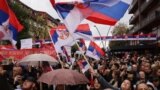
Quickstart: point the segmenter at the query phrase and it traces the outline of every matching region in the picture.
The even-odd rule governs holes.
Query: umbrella
[[[25,57],[20,61],[17,63],[24,65],[37,65],[38,67],[39,63],[39,62],[44,61],[48,61],[50,65],[51,64],[52,65],[56,63],[54,62],[58,62],[56,59],[46,54],[33,54],[29,55]]]
[[[66,69],[56,69],[58,70],[54,70],[50,72],[42,74],[38,80],[40,82],[41,82],[51,85],[74,85],[81,84],[85,84],[89,83],[89,80],[82,74],[72,70]]]

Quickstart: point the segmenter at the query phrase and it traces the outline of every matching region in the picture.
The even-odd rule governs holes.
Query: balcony
[[[138,8],[138,0],[133,0],[133,1],[130,6],[128,10],[129,10],[129,14],[134,13]]]
[[[141,20],[141,23],[138,24],[133,27],[129,32],[129,34],[133,34],[138,32],[139,31],[145,30],[143,31],[151,30],[152,28],[153,27],[159,25],[160,17],[160,10],[158,10],[153,13],[151,13],[147,16],[149,17],[145,17],[147,18]]]
[[[157,2],[158,3],[159,0],[150,0],[147,2],[145,2],[141,5],[140,10],[142,13],[147,12],[148,12],[149,8],[151,8],[150,5],[154,6]]]
[[[138,23],[137,25],[133,26],[133,27],[129,32],[129,34],[133,34],[137,32],[138,31],[140,27]]]
[[[159,19],[160,21],[160,10],[158,11],[153,12],[155,13],[150,13],[147,18],[143,19],[141,23],[141,28],[150,27],[156,25],[156,22],[157,24]]]
[[[131,24],[135,24],[138,18],[139,14],[138,10],[130,19],[129,22]]]

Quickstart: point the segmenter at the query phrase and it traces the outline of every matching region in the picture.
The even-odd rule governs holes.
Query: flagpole
[[[102,40],[102,35],[101,35],[99,30],[98,29],[96,25],[94,25],[94,26],[98,32],[99,36],[100,36],[101,42],[103,46],[104,49],[105,47],[105,46]]]
[[[81,50],[79,51],[83,54],[82,55],[88,64],[90,68],[90,70],[91,68],[93,72],[93,68],[90,64],[83,52]],[[70,32],[69,33],[73,39],[73,40],[76,44],[79,49],[81,47],[79,45]]]
[[[93,70],[93,66],[92,68],[89,62],[83,52],[82,54],[83,56],[86,61],[92,70]],[[80,47],[77,42],[74,38],[70,32],[69,33],[73,39],[73,40],[76,44],[78,47],[79,49]],[[53,44],[53,42],[52,38],[49,32],[49,34],[51,38]],[[59,55],[57,55],[58,59],[59,57]],[[81,49],[80,51],[82,52]],[[61,59],[59,59],[59,60],[60,60]],[[60,62],[61,64],[61,61]],[[62,66],[63,66],[63,65],[62,64]]]
[[[62,61],[60,60],[60,57],[59,54],[56,52],[57,53],[58,61],[59,61],[63,69],[64,68],[63,65]],[[56,48],[54,47],[54,43],[50,33],[48,30],[49,35],[51,40],[53,47]],[[56,51],[56,50],[55,51]]]
[[[81,53],[82,53],[82,55],[88,64],[90,68],[91,69],[93,70],[93,67],[90,64],[85,55],[84,55],[84,53],[82,53],[82,51],[80,50]],[[79,44],[76,42],[77,47],[78,46],[78,48],[80,48]],[[74,39],[74,38],[73,38]],[[74,41],[75,41],[75,40]]]

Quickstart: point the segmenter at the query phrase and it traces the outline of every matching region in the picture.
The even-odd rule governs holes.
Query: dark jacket
[[[110,88],[114,90],[120,90],[117,88],[115,88],[111,85],[110,85],[100,74],[97,78],[103,89]]]
[[[10,86],[6,78],[0,75],[0,90],[13,90]]]

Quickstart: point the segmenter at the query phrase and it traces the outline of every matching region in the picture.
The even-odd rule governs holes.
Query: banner
[[[19,40],[21,41],[21,49],[32,49],[32,44],[33,46],[32,39],[33,38],[29,38],[27,39],[23,39]]]
[[[16,49],[12,46],[14,45],[0,45],[0,51],[1,49],[8,50],[13,50]]]
[[[114,41],[124,41],[131,40],[129,41],[134,40],[157,40],[157,35],[153,34],[145,34],[141,35],[128,35],[114,36],[108,36],[98,37],[94,37],[95,40],[100,40],[103,39],[101,40]]]
[[[42,53],[47,54],[55,58],[56,58],[56,54],[55,50],[51,49],[41,48],[33,48],[35,49],[30,49],[16,50],[4,50],[0,49],[0,55],[4,57],[5,58],[13,58],[15,60],[20,60],[24,57],[30,54],[38,53]]]
[[[103,39],[101,40],[114,41],[128,41],[126,40],[130,41],[134,40],[145,41],[146,40],[147,41],[160,40],[160,37],[156,37],[158,36],[155,34],[145,34],[141,35],[140,34],[136,35],[121,35],[117,36],[119,35],[115,36],[101,36],[103,37],[97,36],[93,37],[94,40],[99,40]],[[51,40],[46,40],[50,43],[52,43]],[[85,41],[87,41],[86,39]]]

